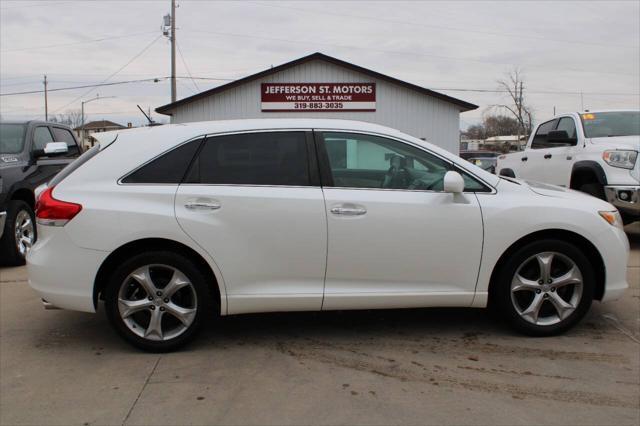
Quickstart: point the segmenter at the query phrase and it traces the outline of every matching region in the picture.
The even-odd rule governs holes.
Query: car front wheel
[[[557,240],[541,240],[527,245],[516,251],[506,263],[500,272],[496,288],[491,293],[496,300],[500,312],[515,329],[528,335],[541,336],[555,335],[564,332],[574,325],[586,314],[592,302],[595,283],[593,268],[581,250],[572,244]]]
[[[136,256],[122,264],[112,275],[105,293],[105,305],[108,318],[116,330],[125,340],[142,349],[157,352],[162,352],[174,350],[190,341],[196,334],[208,309],[209,294],[206,281],[199,268],[188,259],[180,254],[171,252],[147,252]]]

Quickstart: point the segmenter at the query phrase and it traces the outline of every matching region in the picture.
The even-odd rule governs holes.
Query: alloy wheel
[[[525,320],[530,323],[541,326],[553,325],[561,322],[570,316],[576,309],[581,301],[583,290],[583,276],[575,262],[565,255],[557,252],[542,252],[528,258],[517,269],[510,286],[511,300],[518,314]]]
[[[33,222],[30,213],[24,210],[21,210],[17,213],[14,227],[15,235],[16,248],[22,257],[25,257],[27,253],[31,248],[35,241],[35,231]]]
[[[142,266],[128,275],[122,283],[118,295],[118,310],[121,318],[130,331],[143,338],[154,341],[166,341],[177,337],[184,333],[194,321],[197,311],[197,298],[194,286],[184,273],[172,266],[160,264]]]

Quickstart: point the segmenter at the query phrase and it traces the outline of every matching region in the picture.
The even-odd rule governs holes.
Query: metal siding
[[[173,112],[172,123],[179,123],[212,120],[251,118],[333,118],[366,121],[388,126],[419,138],[425,138],[429,141],[454,153],[459,153],[459,110],[454,104],[422,94],[407,88],[369,77],[369,76],[319,60],[303,64],[225,91],[221,93],[177,107]],[[297,113],[283,112],[262,113],[260,109],[260,85],[264,82],[313,82],[317,83],[332,82],[376,82],[376,112],[301,112]]]

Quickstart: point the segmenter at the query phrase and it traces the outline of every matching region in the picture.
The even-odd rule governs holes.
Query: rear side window
[[[68,149],[68,153],[64,156],[70,157],[74,157],[79,154],[79,150],[74,138],[70,131],[66,129],[55,127],[53,127],[54,138],[56,142],[66,142]]]
[[[531,145],[531,149],[540,149],[548,147],[547,140],[547,136],[550,131],[554,130],[557,122],[557,120],[552,120],[547,122],[540,125],[537,130]]]
[[[149,184],[177,184],[181,183],[188,169],[191,162],[203,139],[200,139],[188,142],[156,158],[122,179],[122,183]]]
[[[263,185],[304,186],[310,186],[306,140],[305,132],[265,132],[218,136],[207,139],[186,181],[190,183],[215,184]]]

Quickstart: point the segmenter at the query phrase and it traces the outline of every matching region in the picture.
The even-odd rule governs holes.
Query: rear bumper
[[[0,238],[2,238],[3,233],[6,219],[7,213],[6,211],[0,211]]]
[[[27,255],[27,264],[29,285],[49,304],[59,308],[88,312],[95,312],[93,297],[93,288],[96,274],[100,266],[109,253],[102,251],[87,249],[79,247],[73,243],[63,227],[44,226],[38,225],[39,238]]]
[[[640,186],[620,185],[609,185],[604,187],[606,197],[607,201],[615,206],[621,212],[633,216],[640,217]]]

